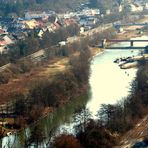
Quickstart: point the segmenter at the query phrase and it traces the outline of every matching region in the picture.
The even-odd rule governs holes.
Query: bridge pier
[[[134,45],[134,41],[130,41],[130,46],[133,47]]]
[[[106,44],[106,39],[102,40],[102,43],[101,44],[102,48],[105,48]]]

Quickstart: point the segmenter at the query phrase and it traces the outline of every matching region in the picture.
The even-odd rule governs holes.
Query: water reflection
[[[130,86],[130,85],[135,77],[136,75],[136,69],[130,69],[126,70],[120,69],[120,68],[117,64],[113,62],[117,57],[123,57],[136,55],[140,52],[138,50],[134,50],[134,52],[132,52],[128,50],[107,50],[101,55],[99,55],[92,61],[91,68],[92,73],[91,71],[90,83],[92,95],[91,99],[88,103],[87,106],[93,114],[95,118],[96,111],[97,112],[99,109],[101,104],[108,104],[108,103],[112,104],[117,102],[117,100],[119,100],[125,97],[129,94]]]
[[[45,139],[42,144],[42,146],[46,144],[50,141],[51,136],[55,135],[60,133],[63,127],[60,125],[64,125],[62,124],[67,123],[68,125],[70,124],[72,120],[72,116],[77,109],[83,106],[86,106],[87,103],[90,98],[90,93],[89,90],[86,94],[66,104],[66,105],[59,108],[53,113],[48,115],[48,116],[42,119],[38,122],[38,127],[39,125],[42,129],[42,133],[43,132],[46,138]],[[33,129],[34,125],[33,125],[20,132],[16,133],[16,135],[11,135],[13,136],[3,138],[2,141],[2,148],[9,148],[10,144],[12,147],[13,148],[23,148],[27,142],[27,141],[30,136],[31,130]],[[35,146],[31,146],[31,148],[33,147]],[[70,125],[69,128],[70,130]],[[71,129],[72,131],[72,126]]]

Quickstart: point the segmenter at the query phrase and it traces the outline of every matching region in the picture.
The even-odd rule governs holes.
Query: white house
[[[123,6],[121,4],[118,8],[118,11],[121,12],[123,11]]]
[[[83,34],[85,31],[84,27],[80,27],[80,34]]]
[[[60,47],[63,46],[67,45],[66,44],[66,41],[62,41],[58,43]]]
[[[43,18],[47,18],[49,16],[53,15],[53,12],[45,13],[47,12],[35,11],[28,11],[30,12],[26,12],[25,15],[25,19],[29,20],[32,19]]]
[[[90,16],[100,15],[100,10],[98,9],[92,9],[86,8],[84,9],[83,9],[81,14],[85,15]]]
[[[110,15],[111,14],[111,10],[109,9],[106,10],[106,15]]]
[[[138,12],[143,11],[143,7],[140,5],[134,4],[130,4],[126,6],[125,9],[129,12]]]
[[[145,3],[144,8],[146,10],[148,10],[148,3]]]

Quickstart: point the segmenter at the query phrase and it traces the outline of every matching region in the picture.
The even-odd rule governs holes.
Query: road
[[[91,37],[93,34],[101,32],[108,29],[112,27],[112,23],[107,24],[103,25],[102,25],[96,28],[86,31],[85,32],[80,35],[82,36],[76,36],[67,38],[67,43],[71,44],[71,43],[75,42],[80,41],[80,39],[87,37]]]
[[[11,65],[11,63],[9,63],[0,67],[0,72],[2,72],[3,71]]]

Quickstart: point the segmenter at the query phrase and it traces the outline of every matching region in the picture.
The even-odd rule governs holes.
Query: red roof
[[[61,26],[57,23],[55,21],[54,25],[56,26],[56,29],[59,29]]]
[[[2,40],[4,41],[0,41],[0,46],[2,46],[6,45],[6,41]]]
[[[64,22],[66,25],[70,25],[75,23],[75,20],[73,19],[65,19]]]

